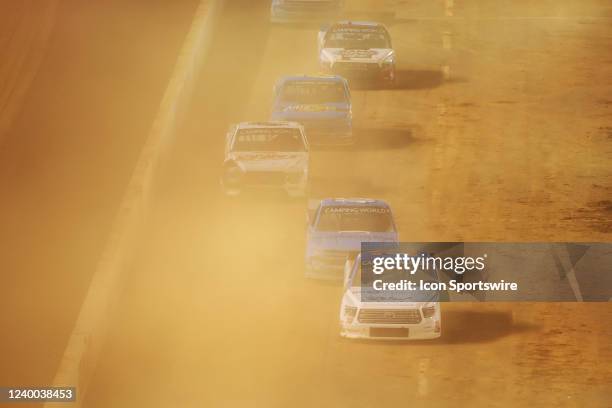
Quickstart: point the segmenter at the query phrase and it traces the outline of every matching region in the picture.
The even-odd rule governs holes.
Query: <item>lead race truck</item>
[[[305,259],[305,276],[311,278],[342,281],[345,264],[347,260],[355,257],[361,250],[361,242],[395,242],[399,239],[393,215],[390,206],[382,200],[378,200],[358,198],[354,199],[335,198],[322,200],[312,214],[308,216],[307,229],[307,243]]]

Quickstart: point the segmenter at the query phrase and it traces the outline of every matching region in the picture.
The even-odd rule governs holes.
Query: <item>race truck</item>
[[[286,76],[279,79],[274,87],[274,99],[271,116],[272,120],[296,121],[305,126],[311,145],[349,145],[353,143],[352,130],[352,108],[351,97],[348,83],[343,77],[327,75],[323,76]]]
[[[365,199],[350,199],[336,198],[322,200],[312,214],[308,214],[307,225],[307,242],[305,260],[305,277],[312,278],[341,281],[346,260],[355,257],[361,250],[361,242],[396,242],[399,238],[391,209],[387,203],[381,200]]]
[[[246,122],[231,126],[226,136],[224,168],[221,183],[226,193],[231,196],[236,196],[246,189],[257,188],[268,188],[285,190],[290,196],[305,196],[308,182],[309,158],[309,145],[302,125],[294,122],[278,122]]]
[[[325,26],[320,29],[318,37],[319,62],[323,72],[340,75],[352,81],[378,83],[389,85],[393,84],[396,78],[395,53],[393,49],[390,34],[384,25],[374,22],[358,22],[345,21]]]
[[[441,316],[439,298],[439,294],[435,292],[401,291],[387,291],[372,293],[367,292],[375,290],[370,280],[379,276],[361,272],[365,264],[362,260],[368,253],[358,255],[355,260],[348,260],[345,265],[344,276],[344,292],[340,308],[340,336],[348,338],[357,338],[387,340],[415,340],[434,339],[441,336]],[[420,271],[422,278],[431,281],[438,281],[436,271]],[[385,274],[397,273],[397,282],[404,276],[406,270],[386,270]]]
[[[271,22],[276,23],[301,22],[321,21],[328,20],[334,20],[338,18],[344,9],[345,0],[273,0],[271,4]]]

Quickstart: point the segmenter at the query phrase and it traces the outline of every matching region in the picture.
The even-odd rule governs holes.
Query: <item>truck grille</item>
[[[360,323],[371,324],[417,324],[421,322],[421,316],[418,309],[361,309],[358,316],[358,320]]]

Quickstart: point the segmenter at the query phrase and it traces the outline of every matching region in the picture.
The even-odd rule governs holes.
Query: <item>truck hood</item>
[[[363,232],[359,231],[335,232],[321,232],[313,231],[310,236],[309,243],[312,249],[325,250],[332,250],[356,252],[361,251],[361,242],[396,242],[398,239],[398,234],[395,232]]]
[[[253,171],[274,171],[297,172],[302,171],[308,167],[308,152],[233,152],[229,154],[228,159],[237,163],[243,170],[248,172]]]
[[[320,58],[324,61],[329,61],[333,64],[339,61],[354,62],[382,63],[386,58],[393,54],[393,49],[378,48],[372,49],[354,49],[332,48],[322,48]]]

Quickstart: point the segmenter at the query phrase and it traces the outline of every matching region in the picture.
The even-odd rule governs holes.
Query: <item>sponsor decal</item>
[[[370,59],[375,55],[378,53],[376,51],[363,49],[364,50],[356,49],[348,49],[342,51],[341,56],[344,59],[363,58]]]
[[[361,207],[355,206],[356,207],[346,206],[332,206],[326,207],[323,210],[325,214],[390,214],[390,208],[380,207],[371,207],[365,206]]]
[[[299,105],[293,105],[286,108],[285,107],[285,111],[289,111],[310,112],[320,112],[333,111],[337,110],[336,107],[323,104],[301,104]]]
[[[337,25],[332,27],[329,31],[331,33],[339,33],[362,34],[367,34],[384,33],[385,29],[381,26],[376,26],[342,25]]]

